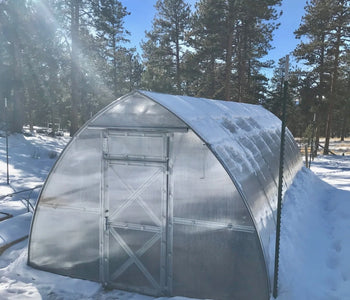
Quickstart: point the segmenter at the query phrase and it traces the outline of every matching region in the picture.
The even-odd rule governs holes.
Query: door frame
[[[171,181],[172,166],[173,162],[171,155],[171,144],[173,135],[172,131],[162,129],[158,130],[154,129],[126,128],[121,128],[105,129],[102,133],[102,159],[101,170],[102,174],[101,179],[101,199],[100,222],[100,280],[104,285],[147,294],[155,296],[167,296],[172,294],[173,268],[172,264],[173,242],[173,187]],[[108,174],[110,164],[115,164],[115,163],[139,165],[144,166],[151,165],[162,166],[164,174],[163,193],[161,201],[161,223],[159,229],[160,249],[161,257],[159,258],[160,268],[160,280],[159,285],[152,277],[146,276],[147,271],[136,255],[142,256],[149,248],[146,244],[153,245],[157,240],[157,228],[147,228],[139,224],[145,230],[151,232],[156,232],[154,236],[142,246],[139,250],[132,252],[114,232],[109,228],[113,222],[109,222],[109,213]],[[108,144],[110,136],[117,133],[134,136],[151,137],[157,136],[162,137],[164,145],[163,148],[163,159],[159,159],[143,157],[120,157],[111,155],[108,151]],[[134,263],[149,281],[153,288],[141,289],[131,285],[130,286],[116,283],[110,278],[109,261],[109,238],[111,233],[113,236],[128,255],[126,262],[122,264],[119,276]],[[129,260],[133,260],[130,264]]]

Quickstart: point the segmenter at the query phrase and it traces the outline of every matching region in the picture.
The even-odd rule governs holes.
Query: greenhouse
[[[281,123],[278,118],[260,106],[254,105],[140,91],[135,91],[113,102],[84,125],[64,150],[48,177],[40,195],[32,222],[29,245],[28,264],[33,267],[55,273],[100,282],[106,286],[156,296],[181,296],[227,300],[238,299],[269,299],[273,274],[274,254],[271,250],[275,235]],[[291,134],[287,129],[286,137],[284,179],[284,192],[288,189],[301,165],[300,153]]]

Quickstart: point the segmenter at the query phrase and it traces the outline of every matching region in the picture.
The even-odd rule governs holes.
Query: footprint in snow
[[[338,254],[342,249],[342,244],[340,240],[337,240],[333,242],[332,247]]]
[[[338,288],[338,283],[336,279],[332,277],[330,278],[328,278],[327,285],[329,288],[329,290],[333,291],[333,292],[337,290]]]
[[[329,256],[326,261],[326,264],[329,269],[336,269],[339,265],[339,261],[338,256],[334,255],[329,255]]]
[[[349,279],[349,271],[348,270],[346,271],[343,270],[341,273],[342,280],[345,282],[347,282]]]
[[[10,288],[6,290],[8,293],[15,294],[23,294],[27,292],[25,289],[15,288]]]

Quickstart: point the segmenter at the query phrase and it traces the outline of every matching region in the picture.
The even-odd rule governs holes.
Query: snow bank
[[[13,248],[20,248],[10,251],[6,251],[4,255],[1,258],[1,262],[8,265],[0,270],[0,299],[87,299],[98,291],[100,287],[99,284],[86,281],[69,278],[41,271],[35,270],[27,266],[27,252],[26,250],[27,242],[24,242],[18,245]]]
[[[25,237],[29,235],[30,223],[31,223],[32,215],[31,213],[26,213],[0,222],[0,255],[1,253],[1,249],[5,246]]]
[[[279,300],[312,299],[348,299],[350,295],[350,242],[348,238],[348,231],[350,227],[350,192],[337,189],[319,179],[316,175],[309,170],[304,168],[298,174],[293,184],[286,194],[282,214],[282,225],[280,259]]]

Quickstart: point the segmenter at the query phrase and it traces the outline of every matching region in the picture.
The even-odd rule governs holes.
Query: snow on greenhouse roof
[[[251,214],[261,241],[267,267],[272,277],[272,271],[274,254],[269,249],[271,234],[275,229],[279,164],[281,121],[273,114],[259,105],[181,96],[176,96],[144,91],[137,91],[141,94],[160,104],[180,118],[192,129],[197,133],[213,152],[227,171]],[[296,173],[300,170],[302,164],[298,148],[291,134],[287,128],[286,135],[284,170],[284,192],[290,186]]]
[[[229,136],[235,131],[235,135],[245,135],[247,132],[275,129],[281,125],[279,119],[259,105],[207,99],[205,98],[198,98],[186,96],[171,95],[145,91],[137,91],[140,93],[154,100],[175,114],[185,122],[199,134],[204,139],[210,144],[214,144],[222,142],[228,137],[223,131],[230,131]],[[227,124],[228,120],[232,120],[236,120],[234,124]]]
[[[171,95],[145,91],[138,91],[138,92],[162,105],[181,119],[203,139],[214,152],[219,153],[220,158],[226,157],[225,161],[230,160],[234,160],[236,174],[237,169],[244,173],[244,177],[248,176],[247,169],[250,173],[254,173],[261,168],[262,164],[259,160],[259,154],[261,146],[273,155],[279,148],[279,140],[280,120],[271,113],[259,105],[207,99],[185,96]],[[259,139],[259,147],[254,146],[255,141],[249,142],[251,139]],[[237,180],[235,184],[240,185],[241,180]],[[261,135],[266,137],[261,141]]]

